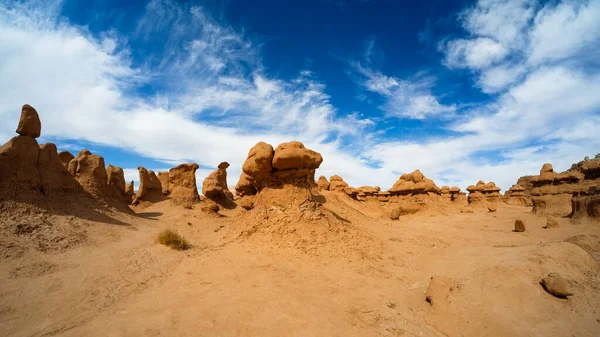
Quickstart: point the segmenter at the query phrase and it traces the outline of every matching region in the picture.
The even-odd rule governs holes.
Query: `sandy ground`
[[[241,235],[237,228],[246,210],[221,210],[221,217],[203,213],[199,207],[189,210],[166,201],[137,211],[137,216],[113,214],[114,223],[77,220],[64,216],[52,218],[54,222],[74,222],[85,240],[66,249],[52,250],[29,249],[15,255],[4,245],[4,256],[0,266],[0,335],[5,336],[581,336],[600,337],[600,278],[598,259],[600,224],[573,225],[566,219],[559,219],[560,228],[542,229],[545,218],[532,215],[526,207],[502,205],[494,214],[482,209],[473,213],[421,214],[403,216],[397,222],[384,217],[378,208],[326,193],[325,208],[334,213],[348,227],[310,250],[301,249],[304,238],[294,236],[295,228],[279,239],[273,233]],[[550,272],[558,272],[568,280],[574,295],[567,299],[559,299],[545,292],[538,282]],[[177,230],[194,246],[188,251],[176,251],[155,243],[156,234],[167,228]],[[452,286],[437,290],[439,294],[431,304],[424,299],[432,276],[444,276]],[[525,221],[528,230],[522,233],[512,232],[517,217]],[[590,243],[588,251],[564,240],[579,235],[578,240]]]

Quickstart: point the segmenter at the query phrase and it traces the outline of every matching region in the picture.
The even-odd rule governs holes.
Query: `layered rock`
[[[159,180],[155,173],[151,169],[150,171],[141,166],[138,166],[139,176],[139,185],[134,199],[133,204],[137,204],[141,201],[154,201],[161,200],[162,196],[162,188]]]
[[[573,198],[577,197],[578,210],[587,210],[588,199],[593,201],[593,196],[597,194],[600,187],[600,182],[598,165],[592,161],[577,163],[571,170],[561,173],[554,172],[552,165],[548,163],[543,165],[539,175],[531,178],[531,182],[533,186],[531,192],[533,207],[532,213],[544,215],[567,216],[571,214],[574,209]]]
[[[108,195],[108,189],[107,184],[108,178],[103,157],[93,154],[89,151],[84,149],[69,163],[68,168],[69,173],[76,179],[86,192],[95,197],[100,198],[104,197]]]
[[[227,174],[226,170],[229,166],[228,162],[223,162],[219,164],[218,169],[211,173],[203,181],[202,194],[208,198],[215,201],[229,200],[233,200],[233,195],[229,190],[227,184]]]
[[[460,202],[467,201],[466,193],[461,191],[459,187],[454,186],[452,187],[451,187],[449,192],[450,194],[450,200],[454,202]]]
[[[526,206],[531,205],[531,201],[525,196],[525,188],[518,184],[513,184],[509,190],[505,192],[503,199],[504,202],[508,204]]]
[[[476,185],[471,185],[466,188],[469,193],[468,198],[468,203],[489,202],[493,203],[501,201],[501,196],[499,192],[501,189],[496,186],[494,182],[490,182],[486,183],[480,180]]]

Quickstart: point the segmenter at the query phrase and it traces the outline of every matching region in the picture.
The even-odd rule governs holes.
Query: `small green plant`
[[[160,244],[164,245],[176,250],[185,250],[191,248],[191,245],[186,241],[184,237],[180,235],[177,232],[167,229],[159,233],[157,240]]]

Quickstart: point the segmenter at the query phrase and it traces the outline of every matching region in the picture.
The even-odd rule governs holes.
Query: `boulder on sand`
[[[38,114],[36,110],[31,106],[27,104],[22,106],[21,116],[16,131],[19,135],[32,137],[33,138],[38,138],[41,134],[41,122]]]
[[[566,298],[574,294],[570,291],[568,282],[558,273],[550,273],[542,279],[541,284],[546,291],[556,297],[562,298]]]
[[[523,221],[519,219],[515,220],[515,227],[514,231],[519,232],[524,232],[526,229],[525,225]]]

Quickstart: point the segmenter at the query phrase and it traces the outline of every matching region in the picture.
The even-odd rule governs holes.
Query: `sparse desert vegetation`
[[[159,233],[157,237],[157,241],[161,244],[169,247],[176,250],[186,250],[192,247],[186,240],[183,236],[174,231],[169,229],[165,229],[165,230]]]

